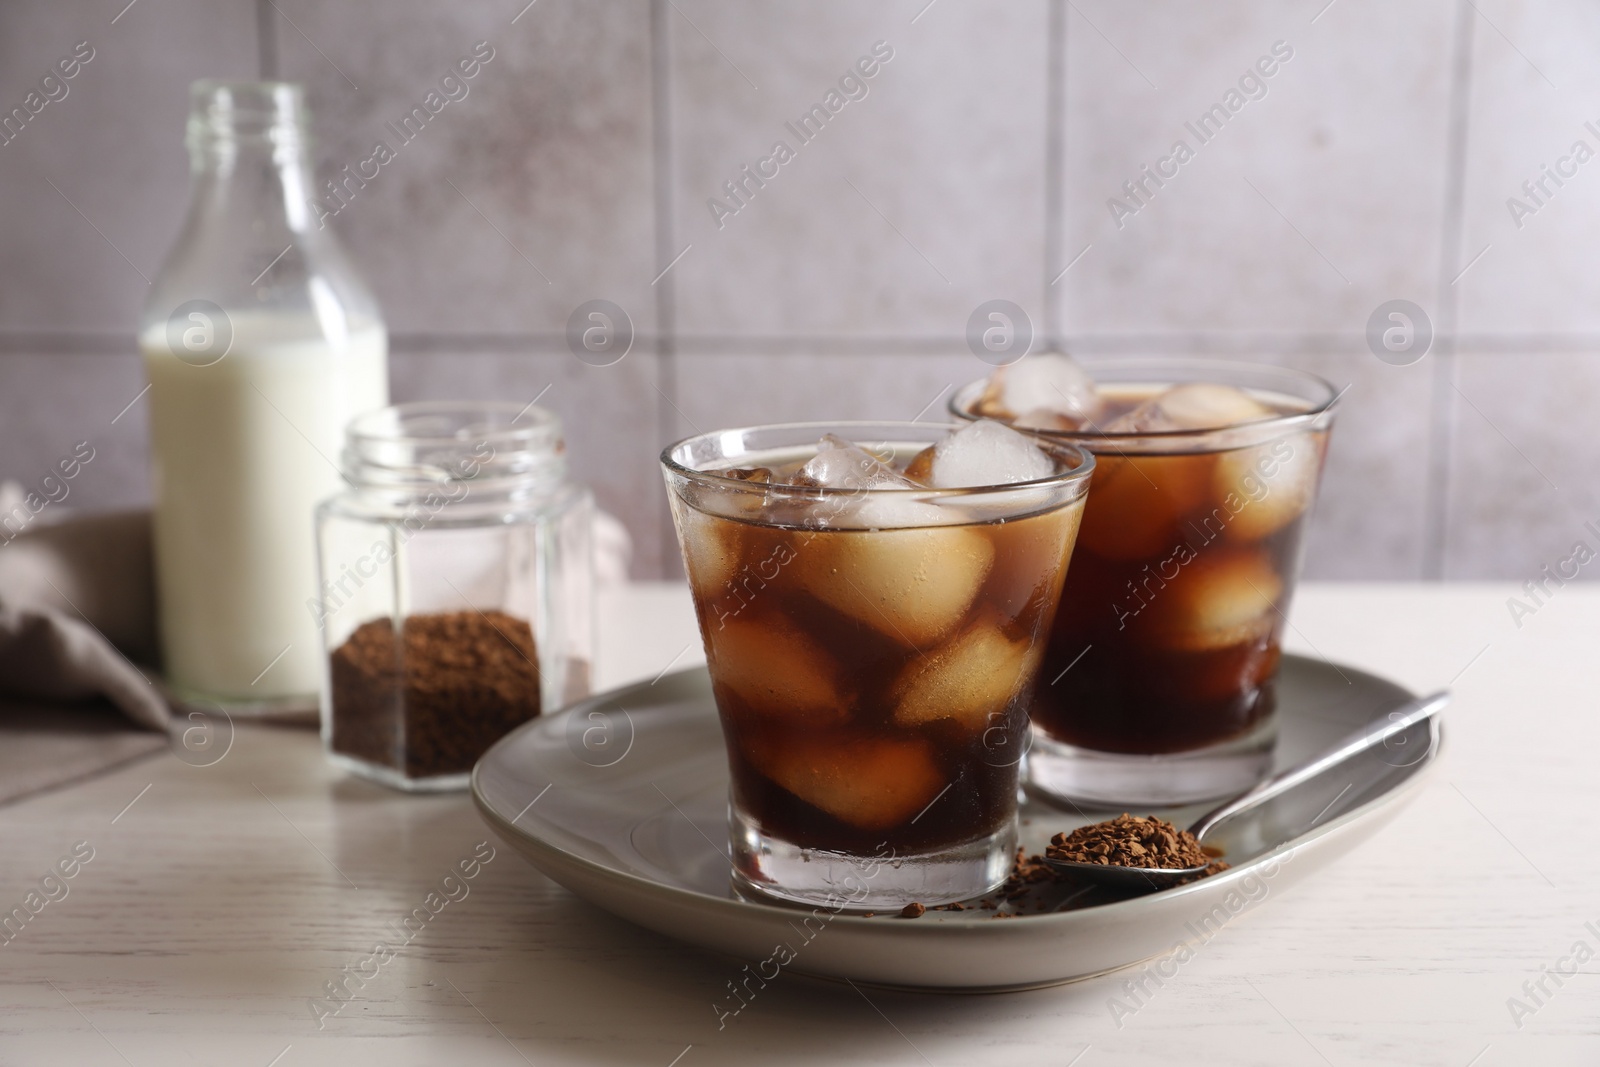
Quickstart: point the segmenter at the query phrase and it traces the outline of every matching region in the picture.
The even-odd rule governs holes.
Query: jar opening
[[[545,409],[512,403],[443,401],[393,405],[356,418],[347,428],[342,473],[353,486],[414,492],[466,484],[471,492],[515,495],[540,490],[561,479],[565,472],[565,447],[559,417]]]

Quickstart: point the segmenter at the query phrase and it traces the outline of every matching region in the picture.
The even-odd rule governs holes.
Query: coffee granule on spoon
[[[1152,869],[1178,869],[1207,866],[1214,860],[1189,831],[1179,829],[1169,822],[1153,817],[1138,817],[1125,813],[1112,820],[1080,827],[1070,833],[1057,833],[1046,850],[1049,858],[1071,862]]]

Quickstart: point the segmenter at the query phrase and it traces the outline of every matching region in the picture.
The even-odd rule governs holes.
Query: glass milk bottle
[[[316,618],[315,505],[341,489],[338,461],[345,426],[354,416],[387,404],[386,333],[378,308],[329,231],[319,228],[308,202],[314,195],[307,116],[300,87],[293,84],[201,81],[192,86],[187,142],[191,158],[192,196],[186,221],[150,292],[140,327],[140,343],[148,376],[154,491],[154,542],[161,642],[168,684],[180,701],[217,703],[233,711],[315,708],[323,654]]]

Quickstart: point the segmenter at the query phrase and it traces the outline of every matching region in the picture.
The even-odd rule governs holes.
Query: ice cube
[[[1097,416],[1101,401],[1093,380],[1086,371],[1067,356],[1042,352],[998,369],[990,376],[979,404],[985,413],[1011,418],[1022,414],[1041,410],[1067,417],[1077,424]]]
[[[729,594],[734,576],[742,565],[742,525],[699,510],[686,502],[674,498],[672,507],[689,583],[698,601],[709,605]]]
[[[1057,601],[1084,511],[1082,500],[1068,505],[1006,522],[1003,526],[991,528],[997,547],[997,565],[986,580],[984,602],[1006,617],[1026,626],[1037,625]],[[1103,568],[1089,567],[1096,572]]]
[[[707,620],[708,666],[716,683],[730,691],[743,705],[762,717],[779,718],[809,726],[840,724],[849,717],[850,704],[838,685],[838,669],[829,654],[805,633],[782,617],[768,613],[759,619],[727,618],[720,624]]]
[[[1177,575],[1160,586],[1148,584],[1141,594],[1146,601],[1134,624],[1165,646],[1197,651],[1221,649],[1260,639],[1270,634],[1279,619],[1278,608],[1284,584],[1261,552],[1224,549],[1214,544],[1201,548],[1188,562],[1178,565]]]
[[[745,752],[753,764],[773,781],[802,800],[844,822],[863,830],[888,830],[917,816],[946,786],[931,744],[921,739],[878,738],[837,732],[794,739],[781,746],[753,747]]]
[[[959,524],[972,521],[970,513],[956,503],[938,503],[908,499],[894,493],[865,494],[851,501],[839,514],[839,519],[826,525],[857,527],[872,529],[898,529]]]
[[[1214,455],[1205,453],[1167,456],[1124,456],[1102,453],[1098,455],[1077,544],[1103,558],[1121,560],[1164,558],[1184,540],[1187,533],[1179,526],[1183,519],[1203,506],[1211,496]]]
[[[936,445],[931,470],[931,483],[934,487],[948,489],[1010,484],[1046,478],[1055,473],[1055,463],[1026,436],[998,422],[986,419],[970,423],[945,438]]]
[[[967,612],[993,562],[993,543],[983,532],[968,525],[929,528],[823,532],[806,541],[789,567],[793,580],[822,602],[910,648],[926,649],[954,630]],[[938,513],[949,511],[933,505],[902,501]]]
[[[879,488],[912,488],[916,485],[876,456],[857,445],[829,433],[819,441],[816,454],[801,467],[794,479],[795,484],[840,489],[863,490]]]
[[[1039,656],[1027,641],[1012,641],[1001,630],[997,619],[984,616],[953,640],[907,667],[894,687],[894,720],[898,725],[912,726],[943,719],[955,720],[964,727],[977,733],[1000,721],[1000,716],[1037,665]]]
[[[929,502],[906,498],[895,490],[926,489],[862,447],[829,433],[820,440],[815,455],[789,477],[792,485],[851,491],[809,499],[784,501],[785,509],[796,524],[817,528],[883,528],[933,526],[971,521],[960,509],[941,507]]]
[[[1187,383],[1167,389],[1108,423],[1104,430],[1114,433],[1144,433],[1199,430],[1227,427],[1272,416],[1274,412],[1240,389],[1213,383]]]
[[[1181,670],[1173,672],[1168,680],[1171,684],[1169,698],[1175,702],[1236,702],[1241,694],[1259,689],[1275,674],[1281,660],[1281,649],[1267,640],[1263,638],[1249,642],[1219,654],[1191,657]]]
[[[1227,452],[1218,457],[1214,478],[1215,492],[1222,507],[1232,515],[1225,529],[1228,539],[1240,542],[1254,541],[1280,530],[1309,509],[1316,492],[1323,458],[1320,438],[1305,434],[1268,444]]]
[[[1086,424],[1086,420],[1077,419],[1045,408],[1035,408],[1020,414],[1010,421],[1012,425],[1020,429],[1028,429],[1063,432],[1081,430]]]
[[[768,467],[712,469],[705,472],[740,484],[690,484],[684,490],[686,505],[707,513],[735,519],[747,519],[759,516],[767,507],[767,491],[764,487],[776,480]]]

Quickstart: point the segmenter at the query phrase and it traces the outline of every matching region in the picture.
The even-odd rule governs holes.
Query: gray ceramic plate
[[[580,896],[631,922],[716,952],[733,955],[768,973],[777,968],[896,987],[981,991],[1029,988],[1102,973],[1212,937],[1228,921],[1327,864],[1384,824],[1438,756],[1440,732],[1424,723],[1394,744],[1275,799],[1257,812],[1225,823],[1208,839],[1224,846],[1234,869],[1179,888],[1132,898],[1066,884],[1044,884],[996,910],[932,911],[916,920],[803,911],[737,899],[728,886],[725,753],[705,669],[697,668],[590,698],[559,714],[535,719],[498,742],[474,768],[473,797],[490,827],[545,874]],[[1413,695],[1394,684],[1351,668],[1288,655],[1280,679],[1279,768],[1298,761]],[[1051,834],[1107,815],[1103,812],[1062,812],[1031,799],[1022,808],[1022,843],[1030,853],[1040,852]],[[1185,827],[1202,812],[1203,806],[1155,812]]]

